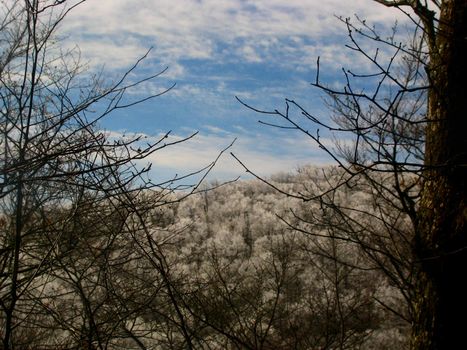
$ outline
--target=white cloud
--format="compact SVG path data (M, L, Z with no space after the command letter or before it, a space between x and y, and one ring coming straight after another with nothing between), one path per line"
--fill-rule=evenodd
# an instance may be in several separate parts
M385 8L369 0L344 1L340 0L312 0L308 1L296 0L261 0L249 1L227 0L206 0L202 1L190 0L142 0L98 0L85 2L71 13L65 24L71 40L77 41L86 55L99 61L111 59L114 64L125 65L135 55L141 54L149 47L154 46L156 54L166 61L175 62L185 58L196 59L220 59L216 45L241 45L235 52L242 60L259 62L261 58L258 50L275 49L279 39L298 40L302 37L317 39L341 33L344 29L333 15L351 16L356 12L368 21L387 25L393 23L396 18L402 19L402 15L395 10ZM110 52L107 58L102 54L106 51ZM109 48L113 42L115 49ZM85 44L89 40L93 44ZM228 55L233 53L227 49ZM135 39L139 44L132 43ZM119 54L114 54L118 48Z
M229 150L223 154L210 176L211 179L232 179L238 176L247 176L246 171L229 153L233 152L251 171L261 176L268 176L282 171L295 170L298 166L312 163L318 165L329 164L330 160L318 148L312 141L303 137L296 138L290 137L285 137L279 142L264 135L250 133L240 136ZM157 181L169 180L177 174L179 176L196 171L208 165L216 159L220 152L234 140L235 135L224 130L214 127L211 133L201 133L189 140L163 149L153 154L144 161L153 163L151 176ZM167 142L183 139L178 134L168 137Z
M107 70L112 70L116 68L129 67L133 65L147 50L142 44L134 40L130 40L126 42L120 43L114 41L107 38L99 39L84 40L79 42L79 49L83 54L86 60L88 60L95 64L104 65ZM75 44L69 42L70 46Z
M243 46L240 50L241 54L245 60L245 61L249 62L253 62L258 63L262 61L262 59L255 49L254 47L247 45L248 46Z
M272 76L275 81L269 83L257 82L244 71L234 69L226 70L226 66L234 67L246 63L266 64L287 69L291 72L311 74L316 65L316 59L320 55L322 67L338 71L342 67L365 67L362 59L351 54L342 45L347 35L345 27L334 15L352 16L356 13L369 22L388 27L397 19L401 20L403 15L396 10L383 7L370 0L343 1L339 0L147 0L89 0L72 12L64 25L71 46L78 43L84 56L111 69L127 67L153 46L148 65L158 71L169 65L169 71L158 81L145 83L143 92L160 92L167 80L176 80L180 83L169 95L173 100L188 107L203 106L203 116L193 110L187 111L187 126L192 127L192 120L209 114L210 118L200 122L206 132L189 141L158 151L150 159L154 164L153 173L159 180L199 169L211 163L217 156L219 151L239 135L232 151L254 171L264 176L310 162L320 164L329 161L309 139L263 134L253 134L246 122L242 124L236 116L231 119L233 96L237 95L259 108L270 109L282 105L284 96L296 98L306 102L315 96L308 82ZM226 153L213 173L214 177L226 178L245 173L243 168ZM189 60L207 61L214 64L208 72L195 73ZM225 122L232 119L236 121L228 130L238 130L236 134L222 129ZM302 76L312 82L315 76Z

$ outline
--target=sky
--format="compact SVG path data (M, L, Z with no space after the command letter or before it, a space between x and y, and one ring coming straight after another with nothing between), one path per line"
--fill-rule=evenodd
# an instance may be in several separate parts
M285 110L285 98L294 99L313 114L327 120L330 114L323 103L323 94L309 83L315 82L317 57L320 57L320 79L331 86L339 87L344 85L342 69L364 67L366 62L344 46L350 43L345 26L336 16L364 18L384 33L398 21L403 24L407 19L398 10L385 8L371 0L206 0L88 0L70 13L60 31L66 45L71 47L78 46L84 60L88 61L91 68L102 67L109 78L116 77L127 69L150 49L150 53L135 73L135 79L153 74L168 68L160 77L139 87L137 91L131 91L135 98L163 91L175 83L175 87L166 94L148 102L116 113L102 122L102 127L115 135L137 133L156 139L167 131L171 131L171 141L199 132L193 139L153 154L149 160L153 165L151 176L159 181L199 169L214 160L219 152L235 140L234 145L221 158L210 177L224 180L240 176L245 177L245 170L228 152L233 153L254 172L262 176L295 170L298 166L327 164L332 161L307 137L293 130L278 129L259 124L258 120L285 124L279 120L253 112L239 103L235 97L256 108L268 110ZM324 134L323 140L331 145L333 135ZM313 125L309 125L309 132L315 132Z

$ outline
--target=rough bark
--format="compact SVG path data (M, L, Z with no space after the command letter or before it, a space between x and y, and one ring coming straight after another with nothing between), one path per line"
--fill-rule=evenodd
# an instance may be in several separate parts
M424 185L420 204L414 254L417 262L414 290L414 320L412 338L412 349L452 349L467 348L467 339L465 335L465 317L467 313L467 286L464 281L467 264L467 191L466 187L467 175L467 25L467 0L449 0L443 1L436 41L430 48L430 63L427 68L431 85L428 102L428 124L426 130L426 139Z

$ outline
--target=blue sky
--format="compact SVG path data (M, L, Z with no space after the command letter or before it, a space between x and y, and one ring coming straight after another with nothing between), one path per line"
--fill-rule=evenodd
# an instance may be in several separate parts
M154 165L153 176L158 180L191 171L206 165L216 157L217 153L236 138L232 151L254 171L262 175L294 170L297 166L307 164L324 164L330 162L310 140L299 134L266 127L257 123L261 116L243 107L235 99L236 95L255 107L270 109L284 109L284 98L292 98L323 119L328 117L319 92L309 85L315 78L316 58L321 57L321 77L333 86L343 85L340 69L364 66L362 59L343 47L348 41L345 27L335 16L350 17L357 14L383 30L393 25L396 20L403 23L406 19L398 11L383 7L370 0L287 0L207 0L89 0L72 11L61 30L69 46L78 45L82 55L92 68L104 65L106 74L111 78L130 66L152 46L152 50L138 72L141 77L169 67L165 74L134 92L138 96L163 90L176 82L176 87L169 93L147 103L117 113L103 122L103 127L113 133L142 133L155 138L171 129L174 140L199 130L197 137L187 142L155 154L150 160ZM238 163L226 153L210 177L228 179L245 173Z

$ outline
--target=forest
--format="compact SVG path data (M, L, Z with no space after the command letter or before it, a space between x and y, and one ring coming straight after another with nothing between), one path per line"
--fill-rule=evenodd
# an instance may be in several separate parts
M19 348L53 347L60 348L91 347L103 348L218 349L388 349L405 348L408 339L407 302L397 288L348 242L335 240L327 227L316 229L313 217L320 212L320 208L289 199L257 180L245 180L200 192L180 201L146 210L143 222L135 222L134 214L127 214L127 208L116 208L103 201L98 207L85 196L73 205L74 214L71 223L66 219L71 214L51 209L46 224L41 221L40 227L30 228L29 242L24 244L29 259L23 258L23 269L30 268L36 276L25 273L23 279L31 284L18 302L16 315L21 321L21 330L13 340ZM337 168L327 169L328 174L317 168L305 168L294 174L283 174L270 180L285 190L297 190L319 186L340 176ZM374 198L363 188L354 187L341 191L339 201L367 209L372 207ZM144 200L151 204L161 200L157 194L148 194ZM41 273L37 272L39 261L43 264ZM408 224L401 219L400 226Z
M162 151L197 137L196 131L183 138L169 138L170 131L156 139L140 134L116 135L102 128L101 122L121 110L130 110L171 92L174 86L142 96L132 92L166 73L158 70L141 78L136 73L150 52L137 59L119 78L110 80L81 61L80 50L61 47L60 26L74 9L86 1L29 0L0 2L0 332L3 349L363 349L454 349L466 346L463 317L467 313L466 286L460 283L467 260L467 208L466 69L467 3L463 0L372 0L384 8L397 7L414 22L414 32L402 43L396 27L384 38L362 18L338 18L348 35L347 48L360 56L374 69L370 75L343 69L343 88L325 83L317 57L316 77L310 86L323 92L330 118L319 117L295 100L285 98L281 107L261 108L238 96L238 106L256 116L264 126L297 133L313 142L333 164L300 166L271 176L261 176L228 145L206 167L162 181L152 180L152 165L143 162ZM232 157L249 177L230 181L208 180L221 157ZM343 135L330 144L323 134Z

